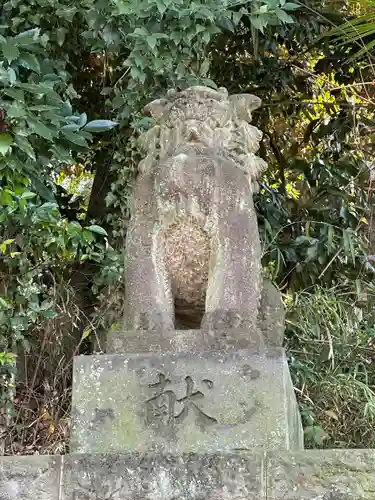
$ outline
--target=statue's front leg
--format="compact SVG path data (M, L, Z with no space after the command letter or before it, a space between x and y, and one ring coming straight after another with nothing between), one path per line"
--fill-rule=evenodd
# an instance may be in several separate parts
M235 208L219 222L211 260L206 300L205 313L202 324L202 328L210 330L232 328L248 328L250 336L252 330L258 336L257 322L261 284L261 251L255 211L251 214Z
M155 232L154 222L151 218L143 217L133 219L130 224L127 235L125 270L125 292L126 296L125 307L125 329L130 330L154 330L169 331L174 330L174 305L171 292L170 282L165 268Z

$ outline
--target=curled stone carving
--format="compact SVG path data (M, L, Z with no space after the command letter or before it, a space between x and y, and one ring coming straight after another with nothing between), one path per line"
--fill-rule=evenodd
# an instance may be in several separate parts
M263 134L250 124L252 111L262 104L258 97L248 94L228 96L226 89L215 90L196 86L180 92L170 90L165 98L152 101L144 110L156 120L156 125L142 135L139 140L146 157L140 162L126 244L126 303L125 320L127 329L173 329L181 325L187 327L201 320L195 327L212 329L224 327L256 327L261 291L260 244L255 210L252 197L254 185L267 164L256 155Z

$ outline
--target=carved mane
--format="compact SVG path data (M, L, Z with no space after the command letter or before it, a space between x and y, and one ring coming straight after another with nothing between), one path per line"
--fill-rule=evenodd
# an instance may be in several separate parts
M259 148L259 143L262 138L262 132L250 124L252 111L261 105L261 101L258 97L248 94L243 94L228 96L226 89L213 90L206 87L192 87L182 92L170 91L166 98L155 100L145 107L144 111L156 120L157 124L140 136L139 141L140 146L146 153L146 157L139 163L139 168L142 173L151 173L164 159L173 157L179 147L188 145L201 146L215 152L215 155L221 155L231 159L236 166L249 174L249 181L257 180L261 173L266 167L266 163L255 154Z

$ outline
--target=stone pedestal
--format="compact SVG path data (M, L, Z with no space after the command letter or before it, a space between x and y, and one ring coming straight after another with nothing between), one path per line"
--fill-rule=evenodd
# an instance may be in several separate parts
M207 453L227 450L264 448L286 450L303 448L302 428L283 348L202 352L198 354L183 353L102 355L76 357L74 366L72 451L83 453L124 452L150 452L171 453L202 452Z
M203 500L373 500L375 496L375 450L316 450L299 452L265 452L257 453L245 451L209 454L184 454L175 456L166 454L76 454L61 456L0 457L0 500Z
M230 499L243 500L265 500L264 468L262 455L233 453L209 455L196 455L192 454L177 456L146 454L134 454L128 455L73 455L65 459L62 493L62 500L176 500L226 500Z

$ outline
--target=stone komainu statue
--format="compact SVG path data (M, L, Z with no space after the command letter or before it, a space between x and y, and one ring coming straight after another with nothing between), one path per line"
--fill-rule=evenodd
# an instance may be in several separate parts
M140 163L126 245L126 300L125 325L127 329L222 328L251 328L256 326L261 292L261 251L255 210L252 195L254 183L267 165L256 153L263 133L250 124L252 111L261 105L259 97L248 94L228 96L226 89L213 90L205 87L193 87L181 92L169 91L166 98L153 101L145 109L158 124L140 136L140 145L147 155Z

